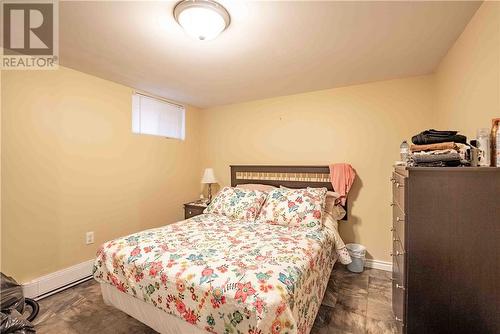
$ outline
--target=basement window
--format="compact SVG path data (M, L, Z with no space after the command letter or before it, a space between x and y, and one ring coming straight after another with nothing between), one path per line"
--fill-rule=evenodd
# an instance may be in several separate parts
M176 139L185 140L185 107L168 101L138 93L134 93L132 97L132 132L138 134L143 134L159 136Z

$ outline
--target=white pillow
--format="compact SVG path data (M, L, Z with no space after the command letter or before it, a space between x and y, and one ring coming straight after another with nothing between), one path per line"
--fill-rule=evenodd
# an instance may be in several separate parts
M333 218L333 219L338 220L337 221L342 219L346 214L346 212L344 208L338 203L338 199L340 198L340 194L336 192L328 191L326 195L324 210L325 212L331 214Z
M322 222L323 226L335 229L336 230L338 230L338 220L333 217L333 215L326 212L323 212L322 218Z

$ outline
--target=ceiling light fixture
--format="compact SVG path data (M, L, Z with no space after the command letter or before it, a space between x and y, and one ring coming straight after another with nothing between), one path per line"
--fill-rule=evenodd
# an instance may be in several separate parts
M199 40L210 40L215 38L230 25L230 16L228 12L223 6L216 2L211 0L183 0L175 6L173 14L176 20L189 36Z

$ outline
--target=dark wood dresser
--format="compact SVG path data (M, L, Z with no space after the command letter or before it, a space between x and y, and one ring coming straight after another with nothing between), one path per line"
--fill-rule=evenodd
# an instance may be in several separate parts
M393 220L391 229L393 233L393 309L395 318L401 332L410 334L453 333L500 333L500 260L499 255L500 233L500 168L454 168L396 167L391 179L393 194Z

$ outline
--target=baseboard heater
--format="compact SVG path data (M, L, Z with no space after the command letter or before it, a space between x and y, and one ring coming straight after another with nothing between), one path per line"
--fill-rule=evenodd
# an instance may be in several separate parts
M57 293L63 291L76 285L80 284L93 278L93 277L94 276L90 275L88 276L71 283L65 285L50 291L42 294L32 299L38 301L45 298Z
M88 280L92 278L94 259L89 260L58 271L39 277L27 283L23 284L23 291L25 296L32 299L39 300Z

